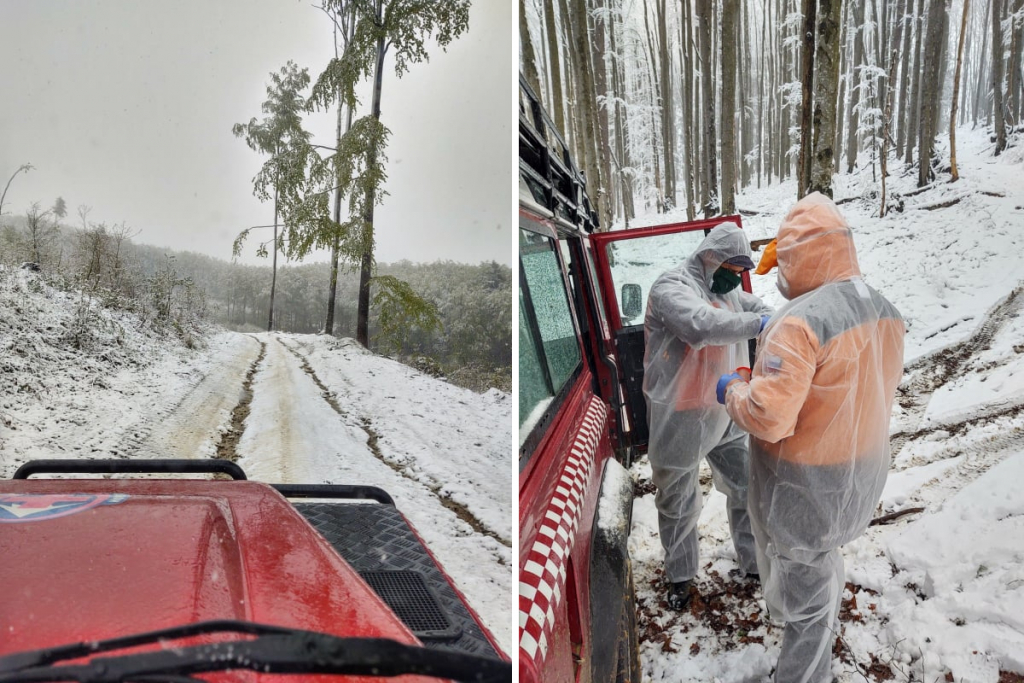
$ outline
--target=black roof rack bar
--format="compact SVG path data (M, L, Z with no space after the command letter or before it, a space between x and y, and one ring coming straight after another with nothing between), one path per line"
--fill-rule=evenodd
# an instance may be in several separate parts
M394 506L393 498L385 491L378 487L363 485L334 485L330 484L318 485L288 484L272 484L273 488L287 498L335 498L340 499L373 500L386 505Z
M598 221L586 191L586 178L571 160L568 146L541 105L539 99L521 73L520 75L520 163L530 168L534 179L542 181L545 197L540 204L555 214L560 215L584 232L591 232L597 229ZM523 97L531 110L527 113L523 109Z
M38 474L96 474L147 473L226 474L237 480L246 480L247 476L240 466L230 461L218 459L41 459L27 462L19 467L12 479L25 479Z

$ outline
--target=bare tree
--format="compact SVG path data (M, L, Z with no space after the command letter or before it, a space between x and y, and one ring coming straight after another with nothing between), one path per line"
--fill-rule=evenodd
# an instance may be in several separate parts
M1010 33L1010 43L1008 67L1009 71L1007 91L1010 101L1008 106L1009 124L1013 127L1017 126L1024 117L1022 90L1024 90L1022 67L1024 48L1024 0L1014 0L1009 29Z
M8 190L15 177L20 173L29 171L34 168L29 162L20 166L10 177L6 184L3 192L0 196L0 215L2 215L3 204Z
M695 60L693 34L693 9L691 1L687 0L682 3L681 31L680 35L685 57L683 64L684 109L688 112L685 131L686 157L686 180L687 214L688 220L693 220L696 192L701 174L696 172L700 162L699 145L695 144L694 135L699 119L699 108L694 95L695 87L694 79L695 69Z
M47 210L42 210L39 202L33 202L26 212L26 237L31 260L42 266L48 248L58 236L59 230L54 222L50 220L51 212Z
M958 97L962 65L962 61L969 9L969 0L964 0L961 26L958 47L955 73L953 87L950 122L950 149L951 171L951 181L956 182L959 178L956 159L956 132Z
M921 58L922 40L925 26L924 19L924 0L918 0L913 23L914 27L914 57L911 71L912 79L910 100L905 113L906 117L901 128L898 143L898 147L904 139L906 143L904 162L908 165L912 164L917 130L920 119L922 80Z
M663 162L664 168L664 192L668 208L674 207L676 202L675 140L674 139L674 105L672 84L674 80L668 42L667 21L667 0L657 0L655 9L658 45L659 79L660 94Z
M1003 87L1003 44L1001 24L1001 14L998 7L1003 3L993 0L994 5L991 12L992 20L992 67L991 71L992 97L992 108L996 141L994 153L997 157L1006 147L1006 129L1004 116Z
M715 77L711 57L712 29L715 9L713 0L697 0L696 12L699 23L699 44L701 64L701 95L703 123L703 155L705 164L703 168L703 187L702 200L705 219L719 214L719 204L717 170L717 138L715 121L714 90Z

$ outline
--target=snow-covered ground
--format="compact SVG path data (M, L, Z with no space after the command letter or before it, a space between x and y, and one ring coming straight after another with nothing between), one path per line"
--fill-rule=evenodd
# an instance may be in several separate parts
M958 133L959 183L937 183L925 192L904 198L904 210L878 218L878 198L844 201L840 208L853 227L864 278L897 306L907 321L906 368L892 422L893 464L878 515L923 508L874 527L844 549L848 585L841 616L844 642L832 670L838 680L955 681L986 683L1020 681L1024 670L1024 400L1024 213L1024 143L995 158L985 133L961 129ZM642 460L632 471L642 495L636 499L630 545L637 588L645 681L768 681L778 656L782 628L768 622L758 586L737 579L723 496L710 487L710 471L705 471L705 504L700 523L703 564L697 580L704 599L688 614L674 614L664 605L660 547L649 466ZM796 197L793 183L746 191L737 200L745 226L753 239L772 236ZM836 200L863 196L875 188L869 167L836 178ZM754 291L775 307L782 303L773 275L753 278ZM913 194L916 178L896 165L889 180L889 193ZM647 216L638 226L681 219L676 216ZM957 200L946 208L927 208Z
M37 458L184 457L235 457L252 479L276 483L353 483L375 485L388 491L506 651L511 653L516 626L512 615L513 467L512 398L496 390L480 395L430 377L401 364L367 352L352 341L317 336L210 332L193 351L131 318L98 308L86 310L83 300L50 288L35 275L22 270L0 270L0 477L9 477L21 463ZM239 406L249 409L243 420Z

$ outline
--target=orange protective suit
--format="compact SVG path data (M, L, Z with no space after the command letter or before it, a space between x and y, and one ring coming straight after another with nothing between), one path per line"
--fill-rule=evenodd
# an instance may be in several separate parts
M751 382L733 381L726 391L726 410L737 425L751 435L751 467L748 502L765 598L773 615L787 622L776 677L776 683L831 681L831 650L844 581L841 546L864 532L880 497L890 464L889 423L895 392L902 375L905 325L897 309L861 279L851 230L830 198L815 192L799 201L783 222L777 237L778 288L791 301L772 318L760 337Z

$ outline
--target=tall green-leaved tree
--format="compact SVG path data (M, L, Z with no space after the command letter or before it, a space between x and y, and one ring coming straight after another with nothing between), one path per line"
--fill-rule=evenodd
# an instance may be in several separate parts
M267 329L272 330L274 326L274 307L277 273L277 255L282 246L279 236L279 223L282 207L298 203L307 183L307 169L319 160L310 143L310 134L302 128L303 116L307 108L302 92L311 82L306 68L301 69L290 60L279 72L271 74L271 81L267 88L267 100L262 104L263 120L252 119L247 123L234 124L232 130L235 135L244 139L251 149L270 156L253 180L255 194L262 202L273 198L274 208L272 263L272 270ZM235 255L240 254L244 242L252 228L247 228L236 238L233 249ZM267 256L267 241L259 244L258 255Z
M382 185L386 178L384 149L390 132L380 121L385 57L390 54L394 60L396 77L402 77L412 64L428 60L428 41L432 40L443 49L467 29L470 3L466 0L364 0L356 3L345 0L324 0L325 6L337 12L352 11L352 31L343 53L330 62L313 88L312 102L327 109L341 97L350 108L356 105L355 89L358 83L372 76L373 88L369 114L356 120L342 137L335 154L329 161L336 185L348 189L350 220L336 229L343 233L341 250L358 260L360 273L356 338L362 345L368 346L370 291L374 268L374 211L385 195ZM380 290L375 299L381 306L419 307L421 302L401 281L393 278L380 278L375 283ZM330 227L323 221L311 220L308 225Z

